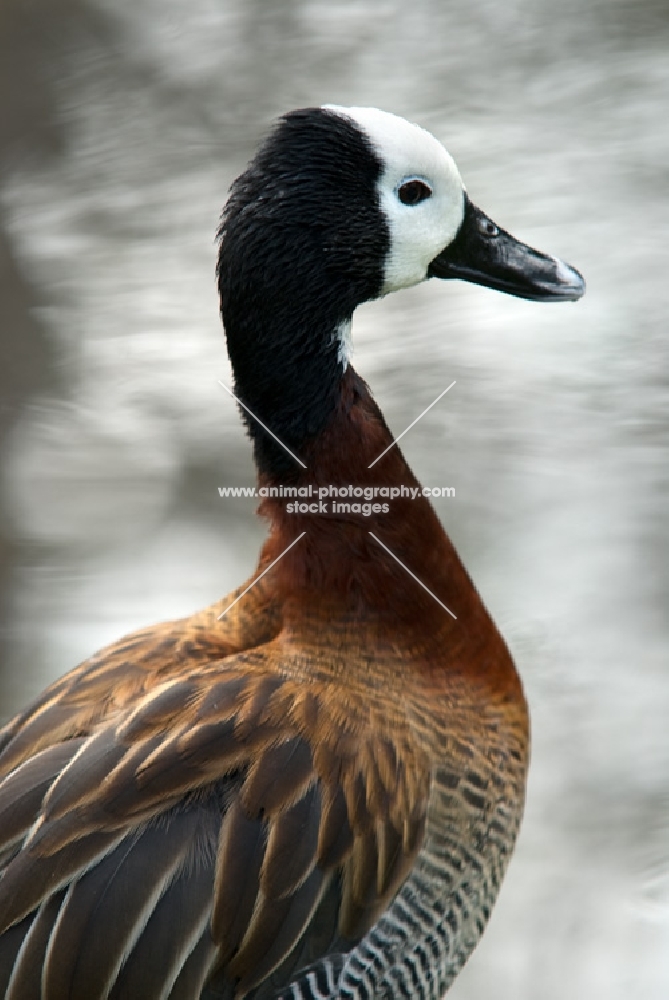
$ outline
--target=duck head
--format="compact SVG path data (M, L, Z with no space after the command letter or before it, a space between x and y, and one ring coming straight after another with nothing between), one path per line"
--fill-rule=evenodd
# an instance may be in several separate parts
M293 111L283 117L233 187L221 222L218 278L222 312L237 391L246 406L297 450L304 439L320 433L336 399L338 382L348 363L350 319L357 305L433 277L469 281L524 298L545 301L576 300L584 294L585 282L577 271L560 260L526 246L499 227L471 202L453 159L433 135L399 117L371 108L328 106ZM259 459L264 448L275 454L276 448L245 415Z
M454 161L438 140L427 131L396 116L373 108L325 107L348 118L362 129L383 164L377 183L379 205L388 226L390 242L384 268L383 293L416 284L430 277L460 279L489 287L518 297L541 301L578 300L585 292L585 282L579 272L559 259L523 244L497 225L470 200Z

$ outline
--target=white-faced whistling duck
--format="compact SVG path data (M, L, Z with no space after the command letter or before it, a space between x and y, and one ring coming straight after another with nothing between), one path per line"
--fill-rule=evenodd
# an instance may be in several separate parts
M144 628L101 651L59 680L0 732L0 996L10 1000L236 1000L243 998L440 1000L484 930L514 845L523 807L529 744L527 707L511 657L427 498L396 498L382 511L288 512L285 497L268 495L260 505L270 529L253 576L236 591L192 617ZM367 386L349 363L349 325L357 305L433 277L462 279L538 301L579 299L586 286L574 268L518 242L471 203L452 158L435 138L415 125L376 109L327 106L295 111L284 116L231 190L219 231L218 286L235 389L253 446L259 487L419 486L397 445L369 467L394 440Z

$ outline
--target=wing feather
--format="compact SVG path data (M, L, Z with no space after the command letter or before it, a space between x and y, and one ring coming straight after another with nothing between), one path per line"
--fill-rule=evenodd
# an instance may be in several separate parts
M140 1000L167 1000L174 984L192 952L198 945L210 922L213 873L213 859L202 854L185 866L163 894L152 913L144 930L121 970L109 995L109 1000ZM81 1000L92 1000L91 995L82 993ZM63 1000L55 994L47 1000Z
M4 998L21 948L31 926L32 918L28 917L8 930L0 939L0 996Z
M170 882L186 859L194 833L197 816L188 813L172 818L168 824L154 824L135 837L128 836L106 857L72 884L62 907L49 944L44 973L44 1000L88 1000L92 997L105 996L113 984L124 961L144 929L154 909ZM101 922L104 926L104 935L99 932Z
M93 800L99 795L100 787L110 773L124 757L126 749L115 740L114 732L109 729L103 729L91 737L61 771L45 798L42 812L45 823L56 821L85 805L88 800Z
M45 953L66 892L62 891L48 898L40 907L25 938L17 959L4 1000L42 1000L42 973Z
M278 900L265 900L261 892L251 922L239 950L230 963L229 971L237 980L237 992L242 995L263 981L290 953L300 939L315 910L326 885L324 874L318 870L313 870L297 891L291 895Z
M0 784L0 849L12 844L30 828L39 812L45 794L55 778L70 761L86 740L78 739L51 747L38 753L13 771Z
M212 920L212 934L220 949L220 959L223 964L237 951L252 916L265 852L267 833L261 819L248 819L238 799L232 802L222 823L216 866Z
M31 716L26 721L8 740L0 755L0 772L7 774L29 757L33 756L40 751L75 735L72 731L72 710L67 706L56 701L47 705Z
M217 949L207 929L186 960L169 994L169 1000L192 1000L199 998L217 956Z
M252 763L242 791L242 804L249 815L257 815L263 812L272 814L299 800L308 785L314 781L312 754L309 744L302 737L296 736L270 748Z
M279 813L271 825L260 877L260 889L267 900L281 899L295 892L311 873L316 865L321 812L320 801L320 790L317 785L312 785L301 800Z
M54 855L39 856L34 850L24 849L10 862L4 872L0 884L0 935L13 924L29 914L53 893L67 885L71 880L106 856L123 837L122 831L96 832L70 842Z
M418 748L409 723L396 717L387 725L344 700L340 688L287 677L268 654L229 658L215 670L192 671L186 679L165 681L107 724L33 756L0 785L0 839L5 826L10 840L29 832L21 849L7 864L0 880L0 931L37 912L14 962L13 981L30 983L43 976L44 1000L167 999L187 996L192 983L199 988L214 968L222 990L240 997L266 981L280 990L300 964L360 939L405 879L422 841L429 793L430 761ZM5 945L11 962L15 931L0 938L0 961ZM15 795L18 818L7 818ZM19 726L6 750L23 734Z
M353 845L354 837L343 791L339 783L327 787L323 803L317 850L317 863L326 870L339 866L351 850Z

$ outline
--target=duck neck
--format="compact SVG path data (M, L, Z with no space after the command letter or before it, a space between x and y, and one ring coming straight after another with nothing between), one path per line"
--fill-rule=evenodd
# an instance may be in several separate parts
M253 444L255 462L260 474L285 480L293 479L300 468L293 455L301 459L309 444L321 434L336 410L346 363L346 339L350 321L316 313L305 316L304 310L276 310L264 316L254 310L253 314L225 317L228 348L234 375L235 393L243 405L242 415Z
M349 366L337 381L333 408L320 434L306 441L300 457L307 467L303 469L294 463L290 481L260 466L259 473L262 501L260 512L270 520L272 530L261 557L262 567L277 559L272 583L283 604L284 622L294 620L295 628L322 628L323 620L342 622L354 632L362 626L379 629L379 635L408 634L435 637L443 632L435 626L435 616L448 632L466 597L467 613L480 606L474 589L435 513L391 435L363 380ZM391 445L384 457L368 468Z

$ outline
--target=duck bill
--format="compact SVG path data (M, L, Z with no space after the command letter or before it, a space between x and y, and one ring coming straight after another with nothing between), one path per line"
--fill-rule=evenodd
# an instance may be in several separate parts
M433 260L428 269L428 276L449 279L457 278L488 287L519 297L539 301L576 301L585 293L585 281L577 270L557 258L540 252L518 241L508 233L498 227L478 208L473 204L465 193L465 210L462 224L454 240Z

